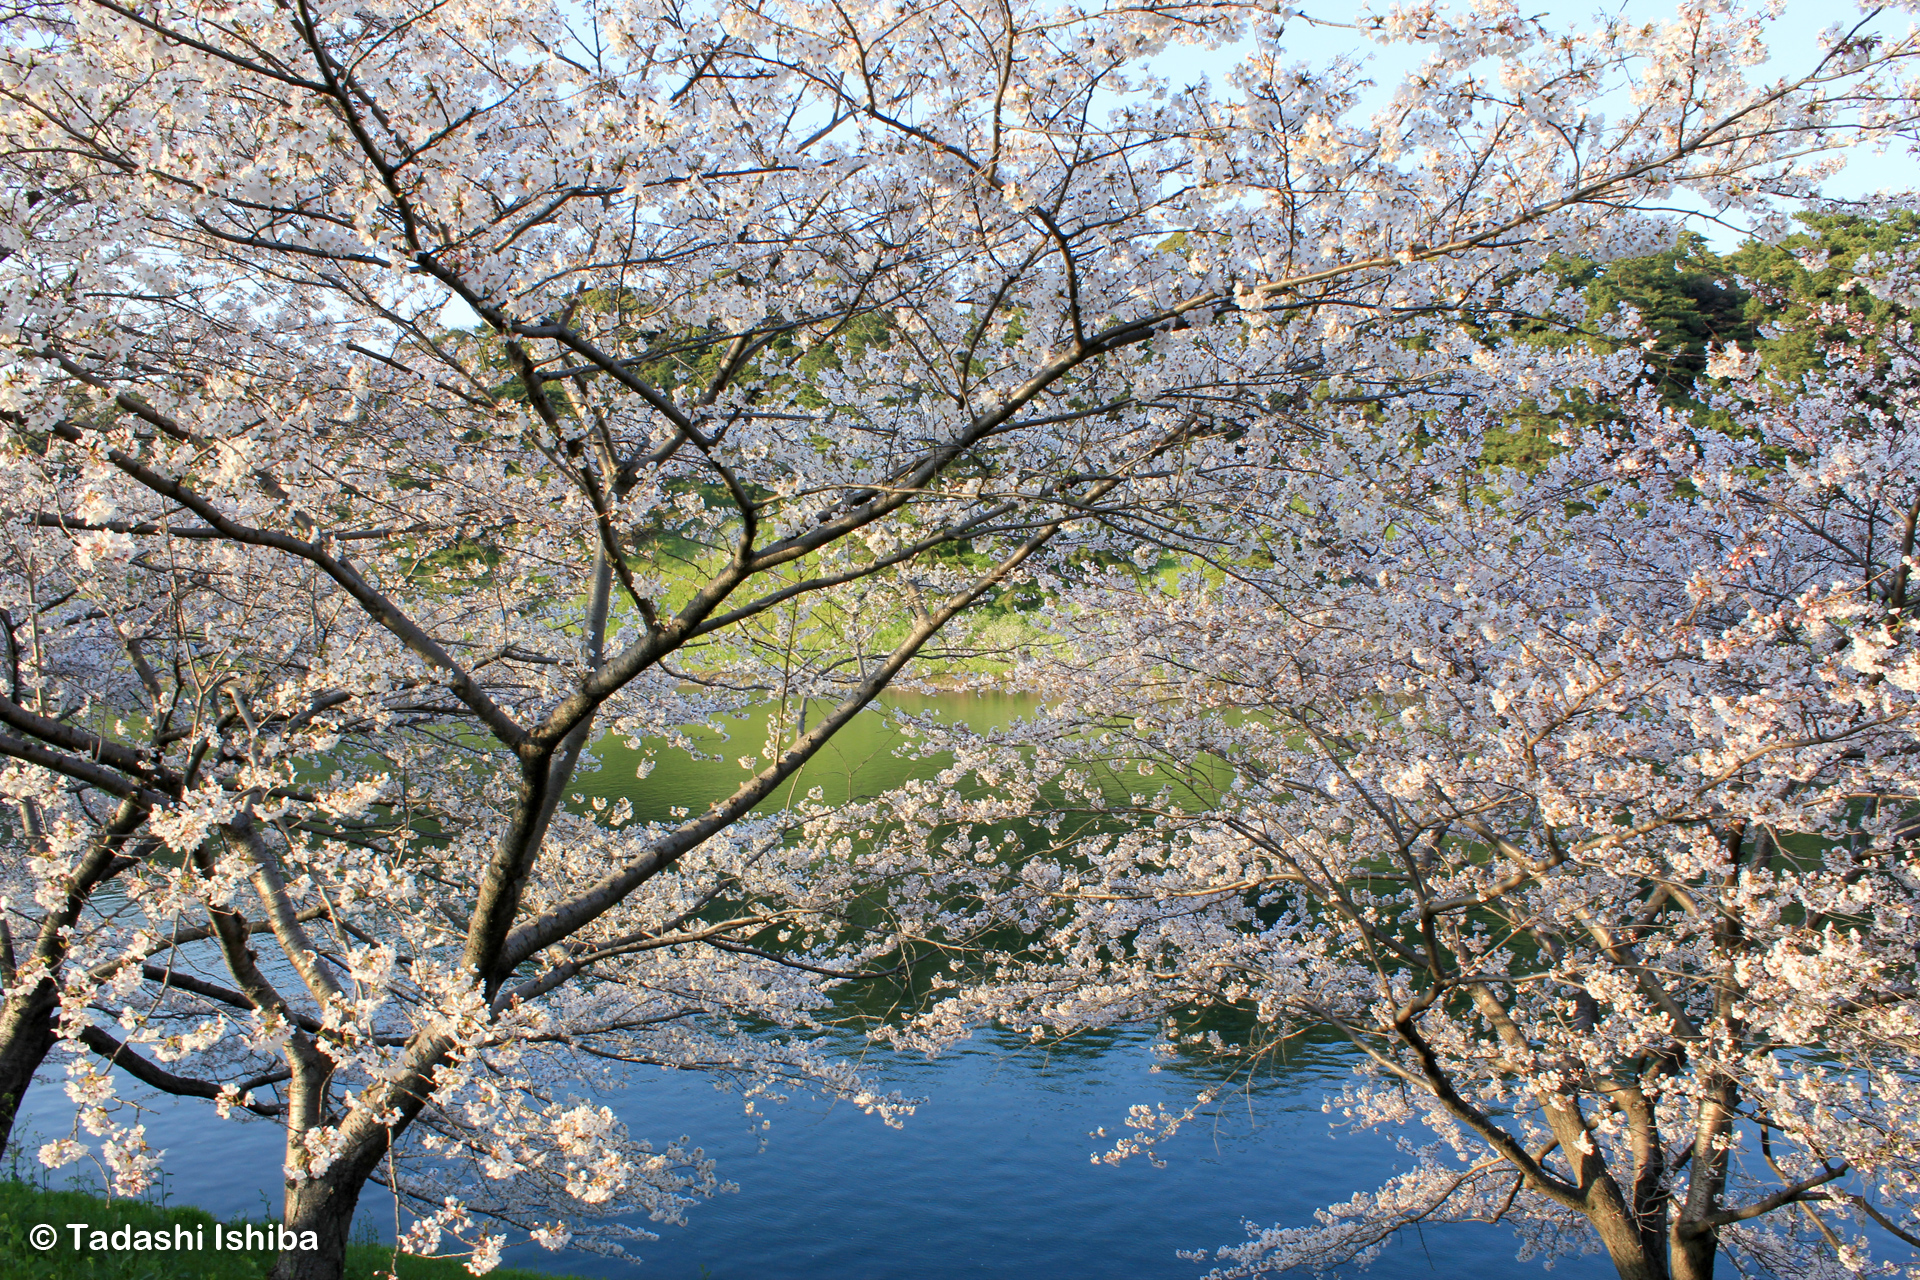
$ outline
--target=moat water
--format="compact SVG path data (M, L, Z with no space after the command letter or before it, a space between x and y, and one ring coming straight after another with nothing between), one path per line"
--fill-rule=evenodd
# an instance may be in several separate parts
M1200 1277L1210 1267L1176 1255L1244 1240L1244 1225L1308 1225L1315 1209L1378 1185L1407 1161L1387 1136L1343 1133L1321 1105L1351 1078L1352 1053L1332 1044L1301 1044L1250 1087L1229 1088L1214 1108L1162 1148L1163 1168L1139 1156L1114 1166L1095 1161L1134 1104L1184 1106L1206 1082L1187 1064L1155 1065L1152 1034L1140 1029L1037 1048L1021 1038L985 1033L937 1059L882 1053L850 1033L837 1047L879 1073L885 1087L928 1099L897 1131L853 1108L801 1100L772 1110L769 1130L701 1075L637 1068L607 1101L635 1134L665 1141L686 1133L718 1159L720 1175L740 1188L694 1206L685 1226L651 1225L661 1238L636 1247L638 1266L573 1251L510 1250L506 1264L610 1280L1148 1280ZM167 1151L165 1195L224 1216L278 1211L280 1132L268 1123L218 1122L203 1105L158 1101L147 1119L149 1141ZM1545 1275L1538 1262L1519 1263L1509 1230L1478 1226L1435 1226L1404 1235L1366 1274L1387 1279L1505 1280ZM623 746L605 743L602 771L578 782L581 793L632 798L639 818L665 818L671 806L700 809L740 779L739 766L663 754L644 783ZM937 766L899 758L885 718L875 713L850 726L800 780L832 799L871 793ZM1030 709L1027 699L956 696L894 699L894 705L989 727ZM52 1078L29 1099L26 1137L66 1131L71 1113ZM1594 1280L1614 1274L1602 1257L1562 1260L1554 1276ZM391 1201L369 1195L363 1229L392 1236ZM757 726L745 724L723 750L729 759L758 749Z

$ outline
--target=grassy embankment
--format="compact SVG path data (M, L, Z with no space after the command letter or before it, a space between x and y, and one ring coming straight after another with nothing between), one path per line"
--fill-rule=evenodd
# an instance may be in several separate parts
M0 1177L0 1280L262 1280L274 1261L272 1252L213 1251L211 1247L213 1216L192 1207L168 1207L122 1198L111 1201L87 1192L44 1189L31 1183ZM122 1226L151 1232L172 1231L177 1223L190 1229L206 1228L207 1249L175 1252L92 1252L73 1249L73 1234L65 1224L81 1222L108 1232ZM390 1246L366 1243L350 1246L344 1280L370 1280L392 1273L396 1258ZM398 1280L471 1280L471 1276L457 1260L399 1256ZM54 1247L40 1251L28 1238L33 1226L45 1223L58 1230ZM540 1272L503 1268L491 1273L490 1280L557 1280Z

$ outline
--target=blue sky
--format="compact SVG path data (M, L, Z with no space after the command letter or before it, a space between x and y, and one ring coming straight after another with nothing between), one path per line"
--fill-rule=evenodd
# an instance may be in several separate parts
M1327 26L1296 20L1287 29L1287 45L1297 59L1310 65L1328 62L1341 53L1366 48L1382 103L1399 80L1419 62L1418 51L1407 46L1374 46L1344 25L1366 6L1356 3L1297 1L1298 6ZM1769 45L1773 58L1763 70L1769 78L1806 69L1818 47L1820 34L1835 23L1857 20L1857 8L1844 0L1786 0L1773 22ZM1878 151L1862 150L1826 187L1827 194L1840 198L1857 198L1879 192L1920 189L1920 161L1904 150ZM1615 14L1636 21L1657 21L1672 17L1675 0L1618 0L1606 5L1588 0L1523 0L1522 11L1555 25L1590 27ZM1198 80L1231 63L1232 52L1180 50L1157 59L1158 68L1176 80ZM1696 226L1716 249L1730 249L1743 238L1737 230L1698 219ZM1881 15L1874 26L1884 33L1905 32L1912 19L1908 14Z

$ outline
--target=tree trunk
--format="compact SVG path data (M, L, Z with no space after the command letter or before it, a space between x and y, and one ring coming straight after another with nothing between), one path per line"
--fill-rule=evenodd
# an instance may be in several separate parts
M354 1213L370 1167L357 1160L340 1164L319 1179L287 1179L282 1228L294 1234L294 1246L279 1249L270 1280L341 1280ZM302 1248L304 1234L310 1232L313 1248Z
M365 1112L349 1117L341 1153L319 1178L286 1179L282 1227L295 1234L290 1247L280 1248L269 1280L341 1280L351 1227L359 1197L391 1147L410 1126L428 1091L422 1084L444 1060L444 1047L435 1043L410 1055L414 1073L397 1090L399 1097L388 1124L372 1123ZM306 1116L308 1123L291 1126L288 1133L289 1166L295 1166L296 1145L316 1120L306 1109L325 1088L313 1089L313 1058L294 1054L295 1086L289 1093L290 1117ZM299 1237L310 1231L312 1248L297 1247L310 1242Z
M144 822L148 811L130 799L122 801L72 872L64 903L42 921L30 958L46 975L29 991L15 993L0 1006L0 1155L4 1155L12 1141L12 1130L24 1096L57 1038L53 1020L59 1004L58 979L68 952L69 936L92 892L117 873L117 860L127 838ZM12 934L0 932L0 974L10 984L26 962L15 955ZM21 821L32 845L44 849L43 825L33 801L24 801L20 808Z
M1657 1233L1643 1231L1641 1224L1629 1209L1610 1178L1603 1178L1590 1189L1587 1213L1622 1280L1678 1280L1670 1274L1663 1242Z
M1712 1280L1718 1251L1717 1232L1710 1228L1699 1227L1683 1219L1675 1223L1672 1233L1670 1249L1673 1280Z
M21 1104L35 1074L55 1042L52 1014L57 1002L53 984L44 980L30 992L17 995L0 1010L0 1155L4 1155L11 1145L13 1127Z

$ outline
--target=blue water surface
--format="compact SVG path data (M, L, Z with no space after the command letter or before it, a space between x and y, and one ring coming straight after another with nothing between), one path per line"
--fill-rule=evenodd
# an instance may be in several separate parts
M569 1250L556 1254L525 1245L508 1252L506 1263L591 1277L672 1280L1144 1280L1200 1277L1208 1267L1176 1257L1176 1250L1211 1249L1243 1238L1242 1223L1307 1225L1314 1209L1380 1183L1406 1160L1384 1136L1338 1132L1320 1104L1346 1080L1350 1060L1333 1047L1307 1045L1284 1069L1252 1090L1231 1091L1163 1148L1164 1168L1138 1156L1113 1166L1092 1160L1112 1144L1092 1131L1120 1132L1130 1104L1190 1103L1202 1083L1168 1067L1155 1073L1148 1035L1127 1034L1041 1050L1006 1037L982 1036L931 1062L907 1054L868 1059L890 1087L929 1099L896 1130L852 1107L800 1101L772 1110L770 1130L743 1114L740 1100L695 1074L638 1068L608 1102L635 1133L663 1140L689 1134L719 1160L721 1176L740 1188L695 1206L685 1227L654 1225L662 1238L636 1247L638 1266ZM278 1204L279 1129L265 1123L219 1122L202 1106L161 1101L147 1119L150 1142L167 1149L168 1195L222 1215L257 1214ZM1406 1236L1366 1273L1382 1277L1542 1277L1541 1264L1516 1261L1514 1237L1500 1227L1439 1226ZM57 1088L41 1089L28 1124L44 1132L67 1127ZM1594 1280L1614 1274L1602 1257L1561 1261L1553 1275ZM371 1187L361 1219L390 1239L391 1203Z
M694 1207L685 1226L654 1225L661 1238L636 1247L639 1264L527 1245L508 1251L507 1264L606 1280L1193 1280L1210 1268L1175 1254L1244 1240L1244 1225L1309 1225L1315 1209L1377 1186L1407 1162L1385 1135L1337 1133L1321 1104L1350 1078L1351 1050L1306 1044L1252 1087L1230 1091L1163 1149L1164 1168L1138 1156L1114 1166L1094 1161L1121 1131L1133 1103L1183 1108L1209 1083L1177 1062L1159 1071L1145 1030L1038 1047L1012 1036L984 1032L936 1059L881 1052L850 1034L836 1048L878 1074L880 1087L928 1099L898 1130L849 1106L802 1100L772 1110L769 1130L703 1075L636 1067L606 1102L635 1134L662 1143L686 1134L719 1160L719 1175L740 1188ZM166 1196L226 1216L279 1215L281 1131L270 1123L218 1120L207 1105L160 1098L146 1117L150 1143L166 1150ZM759 748L760 721L731 724L727 740L702 743L718 759L698 761L660 750L644 781L636 777L639 755L612 738L598 744L598 769L576 781L583 796L631 799L639 819L666 819L675 805L699 811L743 776L733 757ZM1404 1236L1367 1275L1495 1280L1545 1275L1539 1262L1518 1263L1512 1232L1498 1226L1435 1226ZM828 801L866 794L936 770L944 761L910 759L888 714L867 714L846 728L798 780L798 793L817 786ZM1037 707L1025 697L896 695L890 709L994 727ZM27 1100L22 1138L29 1144L70 1130L72 1113L51 1073ZM393 1238L393 1202L372 1186L361 1207L362 1229ZM1554 1276L1595 1280L1615 1274L1602 1256L1561 1261Z

